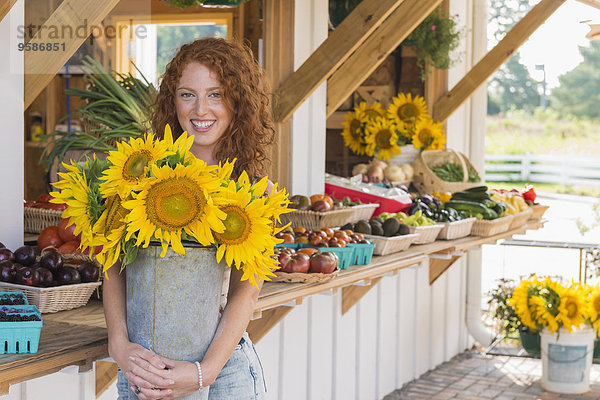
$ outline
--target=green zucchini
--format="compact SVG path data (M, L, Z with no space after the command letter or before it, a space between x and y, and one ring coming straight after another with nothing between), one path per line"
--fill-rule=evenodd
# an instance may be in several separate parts
M481 203L463 200L459 201L450 200L443 205L447 208L452 208L458 211L463 211L468 212L470 216L475 216L479 214L485 219L493 219L498 216L497 213L487 207Z

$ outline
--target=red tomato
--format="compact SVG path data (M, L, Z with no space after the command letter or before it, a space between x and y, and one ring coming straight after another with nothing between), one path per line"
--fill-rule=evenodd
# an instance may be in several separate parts
M51 246L58 248L65 242L60 238L58 231L58 226L49 226L43 230L40 234L38 238L38 246L40 250L45 248Z
M63 211L67 209L67 204L61 203L57 204L53 203L48 203L48 208L52 210Z
M43 194L38 197L37 202L42 203L48 203L54 197L48 194Z
M78 248L80 244L79 241L75 240L74 241L70 241L66 242L59 247L58 250L59 253L72 254L81 254L81 253Z
M79 241L81 236L75 236L74 233L76 227L74 223L71 223L69 218L65 218L60 221L58 228L58 233L61 239L65 242L74 241Z

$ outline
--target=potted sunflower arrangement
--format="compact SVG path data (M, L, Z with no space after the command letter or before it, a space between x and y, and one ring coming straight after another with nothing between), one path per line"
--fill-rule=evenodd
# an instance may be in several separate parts
M507 303L514 309L521 322L532 334L539 333L541 338L542 378L541 384L546 390L562 393L582 393L589 390L589 375L594 349L594 340L600 327L600 288L577 283L563 284L549 277L542 279L534 275L530 279L522 280Z
M357 155L366 155L389 161L395 164L412 163L421 150L436 150L444 148L446 140L441 123L433 121L427 110L427 104L422 96L414 96L410 94L398 93L386 109L378 102L368 105L363 102L353 111L347 113L343 126L342 136L347 147ZM397 157L404 154L406 157Z
M235 160L211 167L190 152L194 139L185 132L175 141L167 125L162 141L149 134L117 143L117 149L109 152L106 161L94 157L81 164L65 164L66 172L60 173L61 180L55 183L54 202L68 204L62 215L75 225L75 235L81 234L81 250L87 252L103 266L104 272L116 265L126 269L127 299L127 325L131 341L154 349L164 356L179 359L201 359L213 336L218 323L224 276L232 266L243 271L242 280L248 280L256 287L259 279L269 280L278 264L274 255L274 246L283 241L274 237L282 228L275 228L281 214L291 211L286 190L277 190L277 184L264 196L268 183L267 177L253 183L244 171L235 181L231 176ZM179 332L177 341L173 341L173 328Z

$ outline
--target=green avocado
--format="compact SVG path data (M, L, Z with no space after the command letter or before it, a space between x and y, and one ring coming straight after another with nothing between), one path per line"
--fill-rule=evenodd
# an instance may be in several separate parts
M371 231L373 235L384 236L384 232L383 227L379 224L375 223L371 225Z
M400 225L399 221L395 218L391 218L386 220L385 220L382 226L383 230L384 236L389 237L390 237L396 234Z
M359 220L354 226L354 232L358 233L367 234L371 234L372 232L371 225L365 220Z
M382 218L378 217L372 217L369 221L370 223L374 221L379 223L381 226L384 222L384 220Z

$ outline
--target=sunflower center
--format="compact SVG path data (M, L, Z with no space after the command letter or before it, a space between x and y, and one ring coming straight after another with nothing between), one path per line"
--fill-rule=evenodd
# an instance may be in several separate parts
M426 143L432 138L432 134L430 130L428 129L421 129L418 134L419 139L421 142L422 143Z
M360 138L360 133L359 131L361 123L360 122L358 119L353 119L350 124L350 131L353 138L358 139Z
M397 114L400 119L405 122L411 121L415 119L419 116L419 111L417 107L413 104L409 103L403 105L398 108Z
M379 148L385 148L383 149L391 148L392 146L391 142L392 134L388 129L383 129L378 132L377 133L375 139L376 143Z
M597 296L595 299L595 301L593 303L595 311L600 313L600 296Z
M198 184L191 180L186 178L171 178L154 184L148 191L146 203L146 210L149 221L159 228L167 231L176 230L184 227L193 221L198 220L206 203L202 189Z
M573 318L577 315L578 309L576 302L568 301L565 307L567 311L567 314L569 318Z
M365 115L366 115L368 119L374 120L379 117L382 117L382 115L377 111L373 109L366 109L365 111Z
M222 233L214 233L219 241L224 244L231 245L238 244L246 240L250 234L251 222L247 214L244 210L237 206L232 205L221 208L227 215L226 219L223 222L225 226L225 231Z
M152 155L149 151L144 149L131 154L125 163L123 167L123 176L126 180L130 181L134 181L143 175L146 167L151 159L152 159Z

